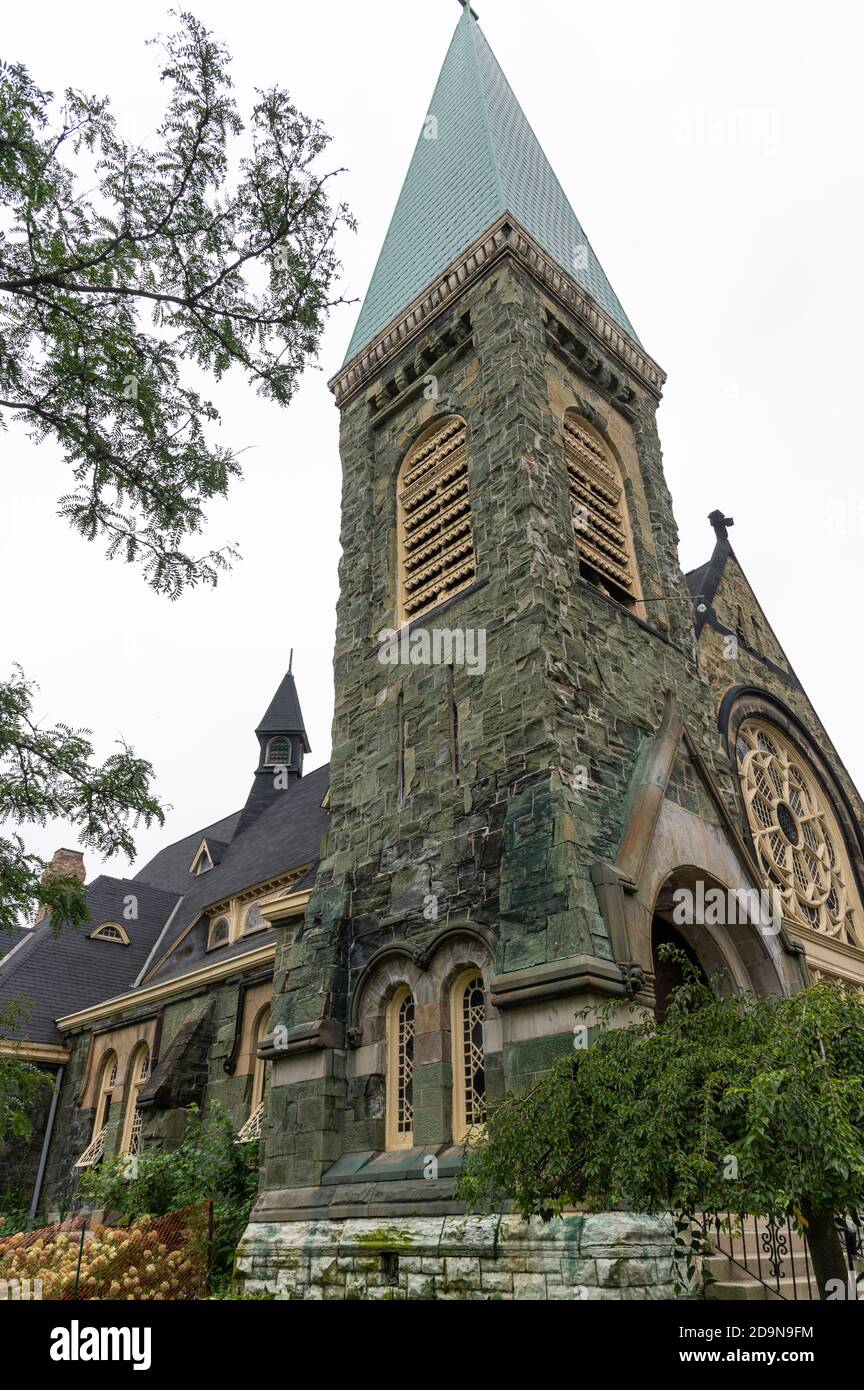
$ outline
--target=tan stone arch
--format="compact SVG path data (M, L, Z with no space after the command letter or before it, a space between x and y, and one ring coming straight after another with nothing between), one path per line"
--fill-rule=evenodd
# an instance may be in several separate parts
M616 959L630 993L646 1004L653 1004L652 921L665 889L701 882L734 893L759 893L763 885L758 869L695 743L686 730L683 717L670 694L657 734L646 751L631 789L630 814L614 861L594 864L591 875ZM790 937L784 925L766 932L750 921L740 920L696 932L709 975L718 967L725 970L738 988L750 988L756 993L792 993L808 983L802 946ZM706 814L698 814L667 794L673 767L679 755L686 759L704 788Z
M387 1072L387 1046L386 1027L388 1006L396 990L407 986L413 994L420 1031L420 1011L429 1009L434 1003L430 977L419 965L411 948L403 944L393 944L378 951L370 958L353 991L349 1012L349 1040L351 1045L347 1055L347 1075L356 1077Z

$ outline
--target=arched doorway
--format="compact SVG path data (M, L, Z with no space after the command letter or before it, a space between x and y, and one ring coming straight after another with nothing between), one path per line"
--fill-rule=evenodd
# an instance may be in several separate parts
M652 958L654 974L655 1014L658 1021L663 1021L667 1013L670 995L686 981L683 964L676 960L664 959L659 950L661 946L668 944L677 947L697 970L703 983L708 984L708 979L696 952L675 927L661 916L655 914L652 923Z

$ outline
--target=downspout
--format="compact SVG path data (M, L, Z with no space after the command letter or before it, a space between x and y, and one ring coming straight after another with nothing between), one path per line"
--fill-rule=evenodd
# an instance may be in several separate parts
M44 1177L62 1081L65 1069L65 1064L60 1064L57 1070L43 1142L33 1195L28 1214L27 1231L32 1230L34 1221L40 1198Z

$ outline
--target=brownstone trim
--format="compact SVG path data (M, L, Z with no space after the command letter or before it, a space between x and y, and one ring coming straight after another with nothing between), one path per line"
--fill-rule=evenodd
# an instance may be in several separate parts
M366 346L349 361L328 383L339 408L360 391L384 366L473 284L507 254L532 276L545 291L587 329L596 342L645 387L659 401L666 374L573 278L565 272L509 213L495 221Z

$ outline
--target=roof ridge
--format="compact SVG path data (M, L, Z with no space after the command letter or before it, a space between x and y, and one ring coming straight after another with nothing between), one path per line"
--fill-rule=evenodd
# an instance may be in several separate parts
M490 159L496 183L500 204L506 209L506 202L497 155L496 147L493 141L489 118L488 107L475 34L480 27L472 23L470 2L464 6L463 19L466 23L471 37L470 42L476 73L480 102L483 114L483 122Z

